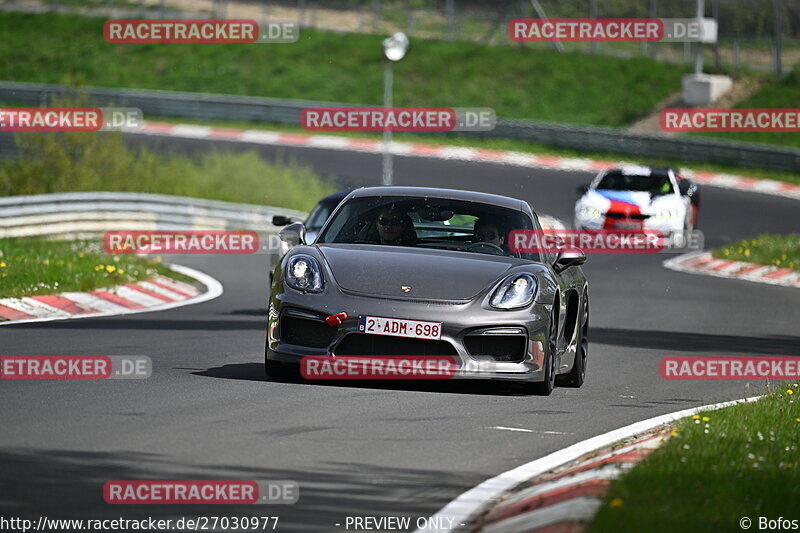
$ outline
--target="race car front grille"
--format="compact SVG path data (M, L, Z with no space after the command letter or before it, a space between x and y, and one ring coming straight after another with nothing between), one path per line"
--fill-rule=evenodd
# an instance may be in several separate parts
M496 361L507 362L521 362L524 358L526 351L526 335L469 335L465 337L465 346L470 355L480 358L484 358L488 357Z
M644 214L638 213L640 214L632 213L634 214L619 212L612 212L610 211L605 214L606 217L616 219L625 219L627 218L635 220L644 220L650 218L650 215Z
M328 325L322 318L318 319L294 316L290 312L284 313L280 320L280 340L285 343L316 348L327 348L333 340L338 328Z
M352 333L345 336L334 350L335 355L428 355L433 356L458 355L453 345L446 341L407 338L357 333Z

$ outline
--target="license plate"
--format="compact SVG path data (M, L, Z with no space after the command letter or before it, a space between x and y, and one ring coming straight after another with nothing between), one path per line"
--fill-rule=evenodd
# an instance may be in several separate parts
M640 222L618 222L614 225L616 229L642 229L644 225Z
M365 316L359 316L359 332L367 334L372 334L411 338L418 338L438 340L441 338L441 323L381 317Z

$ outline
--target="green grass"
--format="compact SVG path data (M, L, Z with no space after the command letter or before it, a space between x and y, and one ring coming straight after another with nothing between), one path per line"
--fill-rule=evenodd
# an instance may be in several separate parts
M800 271L800 234L783 235L763 234L756 238L739 241L713 250L712 255L717 258L731 260L742 261L793 269Z
M71 291L84 292L148 279L158 274L190 283L193 279L173 271L160 264L160 257L148 258L125 254L105 254L100 241L58 241L33 238L0 239L0 297L17 297L53 294Z
M103 19L71 15L5 13L0 19L0 58L0 79L27 81L206 92L371 104L382 104L383 72L382 35L344 34L304 29L298 42L289 44L108 44L102 37ZM654 62L646 58L626 59L532 49L516 46L487 46L471 43L413 39L407 57L395 65L394 103L401 106L492 107L499 116L615 126L623 126L649 113L655 104L677 89L688 66Z
M317 200L335 190L335 185L320 178L308 168L290 161L274 163L266 162L255 152L230 153L214 151L196 157L174 154L158 154L145 148L134 149L126 147L118 133L104 134L74 132L61 135L49 134L17 134L17 144L23 148L23 154L15 160L0 162L0 196L75 191L124 191L169 194L237 202L270 205L306 211L313 207Z
M429 144L516 151L538 155L549 155L610 161L626 161L655 166L671 166L698 171L738 174L753 178L774 180L800 184L800 174L785 172L690 161L679 159L636 157L606 152L582 151L575 149L554 147L537 143L513 139L483 139L447 134L393 133L393 140L400 142L415 142ZM195 124L248 129L260 129L279 132L330 135L362 139L381 140L382 133L344 131L340 132L309 132L298 126L283 124L260 123L229 121L199 121L182 118L158 118L156 122L165 122L177 124Z
M738 103L735 107L740 109L771 108L797 109L800 105L800 70L796 70L780 79L768 82L752 96ZM796 132L733 132L731 133L704 133L703 136L712 136L732 140L780 145L784 145L800 149L800 135Z
M646 532L650 533L715 532L741 531L739 521L741 517L749 517L753 522L752 530L758 531L758 517L798 519L797 512L800 495L800 392L795 384L777 384L777 390L756 403L742 404L700 414L698 419L685 419L677 424L677 434L614 484L606 496L606 502L588 528L591 533Z

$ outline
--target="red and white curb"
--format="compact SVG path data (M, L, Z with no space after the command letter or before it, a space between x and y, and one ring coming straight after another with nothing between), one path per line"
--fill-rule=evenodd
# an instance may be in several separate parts
M661 428L655 432L639 436L619 447L609 447L586 455L566 467L544 475L508 495L500 502L488 510L473 527L471 531L483 533L522 533L544 531L579 532L592 519L602 504L604 496L612 482L657 448L671 433L671 428Z
M742 399L687 409L655 417L620 428L575 444L496 476L463 493L439 511L429 520L427 524L452 524L439 527L433 526L417 529L415 533L448 533L457 529L463 531L466 524L476 524L486 512L491 512L495 505L505 503L505 498L521 487L528 487L529 482L547 473L553 474L552 480L556 480L560 470L580 459L613 447L615 443L653 432L657 428L700 412L713 410L743 402L757 401L760 397ZM578 496L560 507L550 506L549 515L541 514L536 516L537 523L548 522L555 524L562 522L581 522L574 517L593 516L599 505L583 501ZM520 514L511 515L497 522L495 527L503 522L525 514L526 504L519 504ZM645 453L634 448L628 450L631 455ZM513 508L500 505L497 509L509 511ZM615 457L617 461L627 462L625 457ZM541 527L529 525L527 531ZM526 521L517 517L515 523ZM572 474L576 476L581 473L576 470ZM536 496L535 491L528 496ZM498 533L506 530L494 530ZM601 457L595 457L596 462Z
M195 286L162 276L157 276L149 280L94 291L87 293L74 292L17 298L0 298L0 326L4 325L78 318L101 317L160 311L208 301L218 297L224 292L219 281L203 273L187 267L178 265L170 265L172 270L195 279L206 288L203 292Z
M249 130L196 125L172 124L153 122L146 122L142 128L128 130L129 133L184 138L202 139L281 146L302 147L371 153L383 153L383 143L379 140L350 138L342 136L278 132L263 130ZM390 151L395 155L501 164L554 170L595 172L620 166L628 163L620 162L542 155L504 150L486 149L416 143L392 142ZM722 173L685 171L686 175L699 183L715 187L760 193L800 199L800 185L780 181L752 178Z
M781 286L800 288L800 272L787 268L745 262L714 258L710 252L700 251L681 255L664 261L663 266L669 269L681 272L706 275L730 279L735 279Z

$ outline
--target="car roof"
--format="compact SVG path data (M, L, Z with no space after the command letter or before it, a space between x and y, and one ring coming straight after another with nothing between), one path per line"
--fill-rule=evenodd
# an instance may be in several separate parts
M354 189L348 188L349 189L344 189L331 194L321 199L318 203L326 203L334 201L338 201L339 202L349 195Z
M366 187L358 189L352 192L350 198L387 196L410 197L425 197L469 201L488 204L525 212L530 212L530 206L521 200L505 196L471 191L438 188L393 186L382 186L378 187Z

